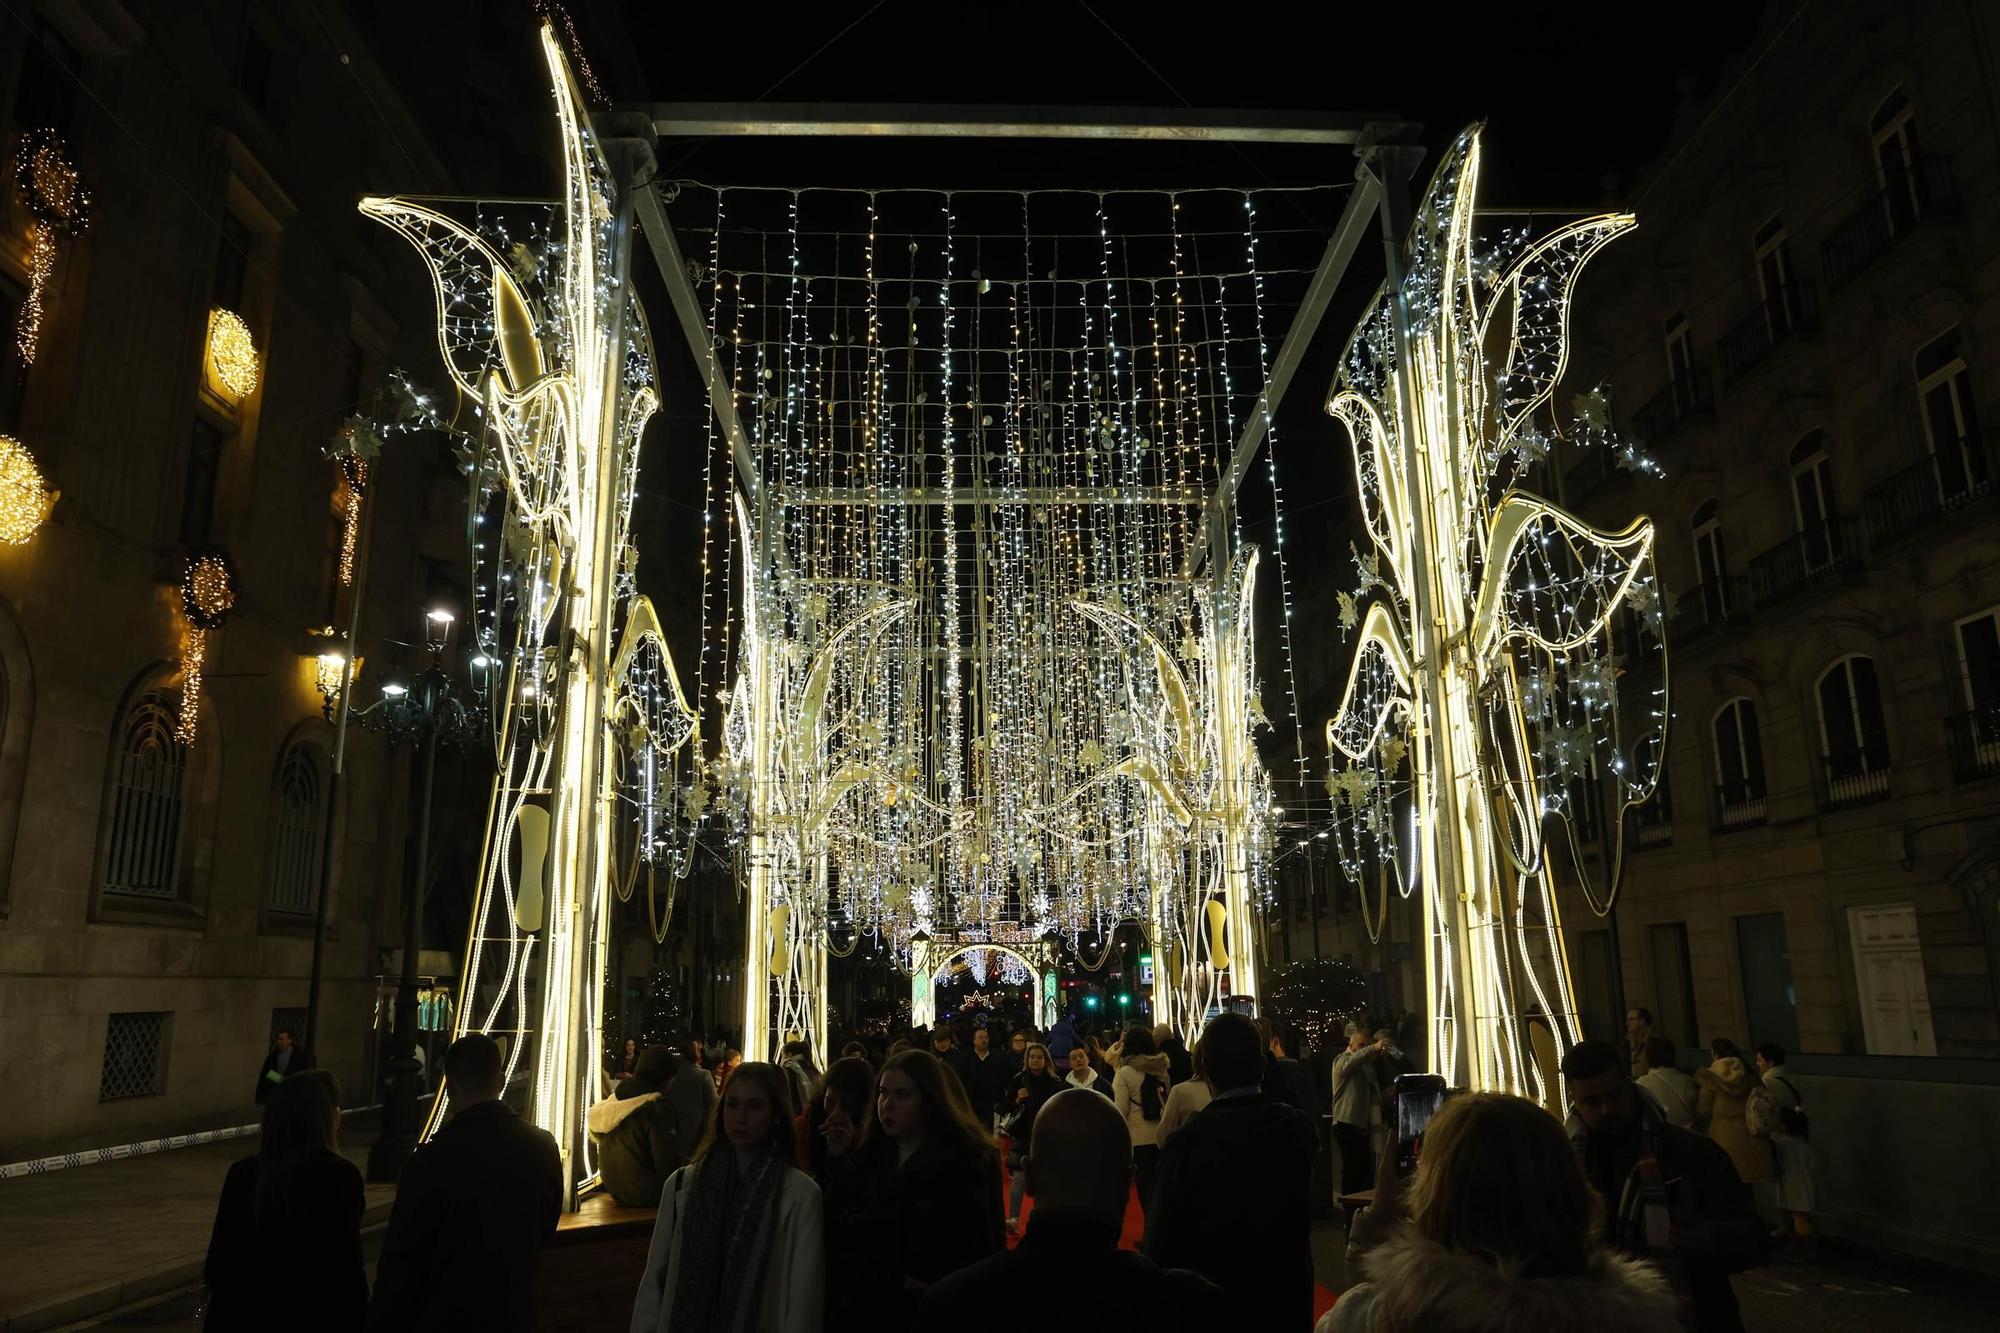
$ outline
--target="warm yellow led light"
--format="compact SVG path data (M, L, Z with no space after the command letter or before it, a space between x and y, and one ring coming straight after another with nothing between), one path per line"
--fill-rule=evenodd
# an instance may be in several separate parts
M259 373L257 350L249 329L240 316L229 310L218 307L211 312L207 343L207 363L211 381L220 393L239 402L256 390Z
M47 514L51 501L50 494L30 452L20 441L10 436L0 435L0 542L17 545L26 543L32 538Z

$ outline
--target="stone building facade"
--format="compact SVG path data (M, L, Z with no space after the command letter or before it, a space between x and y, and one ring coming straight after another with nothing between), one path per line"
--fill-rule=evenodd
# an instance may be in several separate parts
M455 185L341 6L128 5L118 0L46 0L0 30L0 101L9 152L23 130L58 128L94 197L92 226L59 251L37 360L7 372L1 429L25 442L60 499L29 543L0 548L0 953L0 1161L254 1120L253 1081L274 1029L303 1017L316 897L328 893L330 923L317 1055L357 1100L369 1088L377 983L400 936L409 761L353 728L329 880L320 882L332 735L315 681L313 628L345 623L351 592L337 577L345 493L320 448L393 365L437 382L431 294L400 241L356 216L354 200L366 190L450 191ZM463 488L435 442L418 438L381 459L369 490L373 526L360 640L372 677L418 638L425 607L463 596ZM189 549L226 549L238 573L235 615L211 636L194 740L178 738L185 631L177 588ZM240 396L222 390L206 355L213 310L240 314L256 347L257 387ZM27 217L11 188L0 232L0 293L9 330L28 283Z

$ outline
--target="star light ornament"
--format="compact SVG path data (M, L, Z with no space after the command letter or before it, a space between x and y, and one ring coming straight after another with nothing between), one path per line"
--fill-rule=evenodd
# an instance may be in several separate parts
M1335 768L1330 781L1344 870L1361 886L1370 935L1379 933L1390 888L1422 899L1432 1066L1457 1084L1544 1097L1559 1071L1538 1068L1525 1035L1527 1015L1540 1014L1565 1046L1577 1038L1576 1011L1554 885L1556 843L1593 911L1608 912L1622 876L1624 811L1653 794L1666 718L1664 643L1632 606L1657 604L1651 523L1641 518L1619 532L1599 531L1522 487L1545 447L1551 396L1566 367L1570 293L1582 267L1604 244L1635 225L1631 215L1590 216L1537 239L1509 236L1493 251L1476 249L1474 202L1480 151L1476 126L1454 142L1415 215L1406 257L1348 343L1328 407L1350 432L1364 522L1373 547L1362 567L1373 588L1343 699L1327 730ZM1615 636L1658 665L1658 686L1624 701Z
M652 608L633 591L630 522L641 432L657 403L648 330L615 260L624 216L604 150L579 112L579 97L551 27L543 23L540 42L551 81L563 167L562 196L529 231L541 262L526 266L485 204L471 225L420 199L364 198L360 210L408 239L426 262L436 295L439 348L459 395L482 404L472 466L475 684L489 682L496 768L454 1031L496 1034L508 1052L507 1079L529 1079L528 1115L557 1138L582 1184L594 1175L582 1111L597 1095L611 891L627 897L644 876L658 932L657 867L670 882L686 869L675 844L687 786L672 769L696 729ZM438 1097L428 1134L447 1110Z

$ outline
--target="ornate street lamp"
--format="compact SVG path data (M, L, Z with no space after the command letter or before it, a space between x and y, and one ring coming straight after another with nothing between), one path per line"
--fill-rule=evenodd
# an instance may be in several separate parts
M450 644L453 616L436 608L425 615L425 646L430 656L429 665L411 682L385 681L379 700L350 714L365 729L387 737L392 748L406 743L422 746L421 797L414 876L408 892L401 972L393 1013L394 1023L388 1067L393 1077L386 1094L383 1132L369 1153L369 1180L392 1183L417 1144L421 1123L417 1097L417 1073L422 1067L415 1054L419 1006L418 970L425 903L429 836L436 756L439 745L461 749L480 737L487 723L484 691L476 681L470 701L458 698L452 678L440 662Z

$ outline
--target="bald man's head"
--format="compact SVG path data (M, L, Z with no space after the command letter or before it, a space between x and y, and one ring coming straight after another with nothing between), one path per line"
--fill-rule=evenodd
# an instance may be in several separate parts
M1029 1188L1038 1208L1061 1207L1081 1209L1119 1221L1124 1217L1131 1175L1129 1133L1123 1117L1105 1095L1089 1089L1071 1088L1055 1094L1034 1118L1031 1152L1027 1166Z

